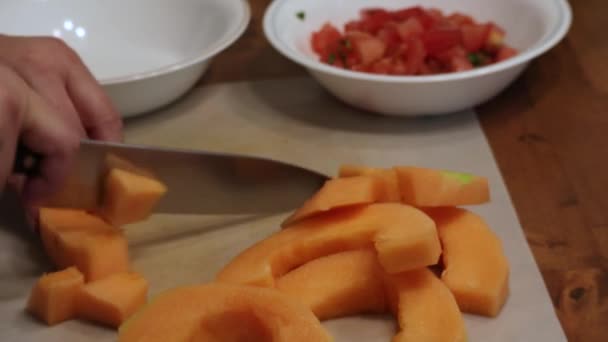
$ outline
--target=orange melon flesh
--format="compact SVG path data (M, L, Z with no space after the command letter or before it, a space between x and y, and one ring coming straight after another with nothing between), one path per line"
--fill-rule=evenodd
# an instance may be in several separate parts
M342 165L339 170L339 177L345 177L368 176L377 177L383 184L384 190L384 194L379 201L382 202L401 202L401 196L397 175L395 169L387 169L373 168L355 165Z
M287 227L300 220L329 211L333 209L356 205L367 204L380 201L384 195L384 190L382 182L377 177L362 176L357 177L339 178L328 180L323 187L282 223L282 227Z
M78 316L82 318L114 327L117 327L145 304L147 298L148 282L140 275L133 272L114 274L103 279L88 283L82 289L77 298L77 308Z
M469 174L415 167L395 167L401 192L401 196L402 202L408 204L419 207L457 206L479 204L488 202L490 197L489 192L489 186L486 178L481 177Z
M149 217L154 208L158 202L167 191L166 186L156 179L141 175L118 168L113 168L108 174L105 181L104 198L102 208L100 208L100 215L115 226L119 226L145 220Z
M444 271L441 278L454 295L462 311L465 312L493 317L499 313L509 294L509 265L505 255L500 240L480 217L469 211L457 208L433 208L426 211L436 221L440 238L444 249L443 254Z
M373 250L355 250L322 257L311 261L279 278L276 283L276 288L280 291L296 298L310 308L318 318L322 320L362 313L381 313L387 311L387 307L384 292L383 276L384 272L377 260Z
M71 266L76 266L84 275L87 281L99 279L111 274L123 272L129 270L128 246L127 241L122 231L111 226L98 217L79 210L42 208L40 212L40 233L45 250L55 265L60 269Z
M312 309L320 319L325 319L358 314L371 311L384 312L391 310L398 318L400 331L392 341L448 341L452 342L465 341L465 328L463 319L454 298L447 287L426 268L401 273L394 275L386 274L378 262L374 250L355 250L335 254L314 260L288 273L277 281L277 289L297 299Z
M274 234L250 247L237 256L218 273L217 280L224 282L271 287L275 286L275 280L289 271L317 258L343 251L365 248L375 248L381 265L388 273L395 273L438 263L441 249L434 222L421 211L413 207L396 203L380 203L367 206L335 211L303 220Z
M392 307L396 307L398 322L401 329L393 338L392 342L413 342L417 341L440 342L463 342L467 340L464 320L453 295L443 282L439 279L428 268L423 268L387 277L387 286L388 298L393 299Z
M76 266L85 276L86 281L93 281L101 279L113 274L125 272L129 271L130 267L128 251L128 243L123 233L117 230L101 232L92 233L77 231L69 231L58 234L58 246L64 256L65 260L69 260L68 264Z
M58 272L51 273L43 275L37 282L33 288L27 304L27 310L35 316L49 325L53 325L73 318L75 317L75 297L84 284L84 276L74 267L70 267Z
M210 283L210 284L172 289L159 295L119 328L119 342L181 342L191 341L222 342L250 341L263 342L287 342L332 341L331 337L326 333L319 321L310 310L292 298L273 289L227 284Z

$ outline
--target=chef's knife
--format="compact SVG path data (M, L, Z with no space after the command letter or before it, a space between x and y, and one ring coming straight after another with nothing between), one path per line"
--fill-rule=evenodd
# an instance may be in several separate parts
M103 180L108 170L108 158L116 158L127 161L146 173L150 173L167 185L168 191L155 208L155 212L166 213L205 214L243 214L280 212L296 208L321 187L328 177L318 172L270 159L233 154L172 149L138 145L132 145L84 140L81 144L76 160L64 186L55 196L42 203L43 206L88 209L98 208L102 199ZM36 172L40 157L30 153L21 146L18 151L14 171L24 173Z

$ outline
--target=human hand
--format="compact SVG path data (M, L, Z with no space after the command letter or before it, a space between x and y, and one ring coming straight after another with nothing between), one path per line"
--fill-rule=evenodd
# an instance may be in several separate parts
M82 138L88 137L92 139L117 141L122 139L122 122L120 116L114 108L109 99L77 54L62 41L58 39L45 37L20 37L0 35L0 63L4 64L14 70L29 86L36 93L50 105L54 108L52 114Z
M40 166L40 174L24 180L22 194L26 202L34 203L56 191L61 184L71 165L73 156L79 147L80 133L74 130L71 122L64 120L43 98L30 88L26 82L12 69L0 64L0 191L12 170L17 143L20 141L33 151L43 156L43 160Z

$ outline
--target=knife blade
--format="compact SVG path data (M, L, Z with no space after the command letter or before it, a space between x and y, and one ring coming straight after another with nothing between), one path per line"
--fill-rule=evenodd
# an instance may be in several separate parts
M43 206L88 209L95 209L101 205L104 178L109 169L108 159L123 160L133 165L142 172L152 174L167 186L168 191L155 208L155 212L162 213L191 214L241 214L276 213L296 208L316 192L329 177L319 172L271 159L243 155L167 148L83 140L76 158L63 188L55 195L42 203ZM15 170L23 170L24 158L20 150L21 157L16 158Z

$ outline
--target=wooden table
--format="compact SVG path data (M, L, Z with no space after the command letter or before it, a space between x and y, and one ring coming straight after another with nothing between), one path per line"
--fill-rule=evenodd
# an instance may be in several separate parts
M484 130L512 197L526 235L543 275L562 325L570 341L608 341L608 194L608 60L607 18L608 0L571 0L575 18L573 26L565 41L533 63L521 78L497 98L477 109ZM249 28L239 41L215 60L207 75L201 80L201 84L235 81L292 77L306 75L305 70L279 55L264 38L261 21L269 0L251 0L253 15Z

